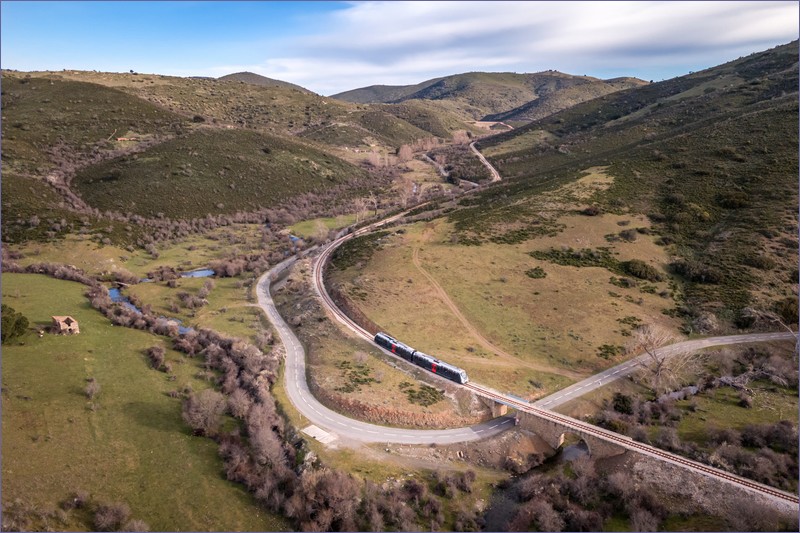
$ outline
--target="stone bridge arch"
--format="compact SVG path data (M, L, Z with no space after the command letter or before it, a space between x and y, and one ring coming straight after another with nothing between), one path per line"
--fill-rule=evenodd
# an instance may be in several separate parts
M525 412L518 412L519 426L524 429L535 433L556 451L564 444L568 434L573 434L586 444L591 457L596 458L609 457L625 453L625 448L602 439L597 438L590 434L564 426L559 423Z
M557 444L559 444L553 448L557 450L567 444L568 439L575 439L575 444L580 443L584 443L588 450L589 455L592 455L592 447L590 442L588 442L584 435L580 433L573 430L566 430L559 436Z

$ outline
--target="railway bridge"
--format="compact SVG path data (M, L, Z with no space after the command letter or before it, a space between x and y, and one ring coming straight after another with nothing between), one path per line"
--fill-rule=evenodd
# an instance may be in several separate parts
M573 427L568 427L563 424L537 415L529 412L520 411L518 415L519 424L521 428L535 433L554 449L557 449L563 445L568 434L572 434L577 436L586 443L590 455L594 458L602 458L625 454L626 448L590 433Z

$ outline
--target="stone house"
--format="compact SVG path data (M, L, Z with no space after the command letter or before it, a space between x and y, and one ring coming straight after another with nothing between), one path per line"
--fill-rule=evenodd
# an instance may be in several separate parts
M78 322L70 316L52 316L53 322L51 329L52 332L58 334L77 334L80 332Z

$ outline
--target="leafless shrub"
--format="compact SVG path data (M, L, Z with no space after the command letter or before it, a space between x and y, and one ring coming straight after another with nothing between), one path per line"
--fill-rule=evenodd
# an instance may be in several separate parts
M182 416L186 422L193 430L196 434L212 436L217 433L221 421L221 417L225 410L226 404L225 398L219 393L211 389L207 389L197 393L190 394L184 403Z
M114 531L119 530L122 525L130 518L130 510L126 503L120 503L104 504L98 506L94 513L93 524L97 531Z
M150 361L152 368L157 369L155 370L161 369L164 364L165 360L165 349L161 346L154 346L147 349L147 355Z
M92 377L87 379L87 384L84 390L85 394L88 399L93 400L99 393L101 388L99 384L94 377Z

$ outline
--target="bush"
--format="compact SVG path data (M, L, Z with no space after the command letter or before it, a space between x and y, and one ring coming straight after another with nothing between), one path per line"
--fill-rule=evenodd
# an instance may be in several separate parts
M119 530L122 525L130 518L130 509L125 503L115 503L108 505L100 505L95 512L93 523L97 531L114 531Z
M540 267L535 267L535 268L527 270L526 273L527 276L534 279L541 279L546 277L546 272Z
M152 368L158 370L162 368L164 364L165 360L165 351L163 347L159 346L153 346L147 350L147 355L150 361Z
M93 400L99 392L101 387L97 381L93 377L87 379L87 384L84 391L88 399Z
M613 397L612 403L614 410L620 413L624 414L633 415L633 401L631 397L622 393L616 392Z
M748 266L762 270L771 270L776 267L776 262L772 258L762 255L749 255L742 260L742 263Z
M2 344L6 344L11 341L21 336L27 331L29 324L28 319L20 313L16 312L12 307L2 304L2 327L1 331L2 339Z
M193 430L197 434L210 436L216 434L220 424L222 415L225 411L227 403L224 396L216 391L210 389L206 389L198 393L191 394L184 403L182 416L186 422Z
M798 296L792 296L782 300L775 305L775 310L782 318L785 323L791 325L796 325L800 321L800 317L798 314Z
M696 261L677 261L670 263L671 269L677 274L682 276L690 281L707 284L719 284L722 280L722 275L721 271L715 268Z
M620 268L626 273L637 278L652 281L662 281L664 276L654 267L640 260L634 259L633 260L625 261L620 263Z

